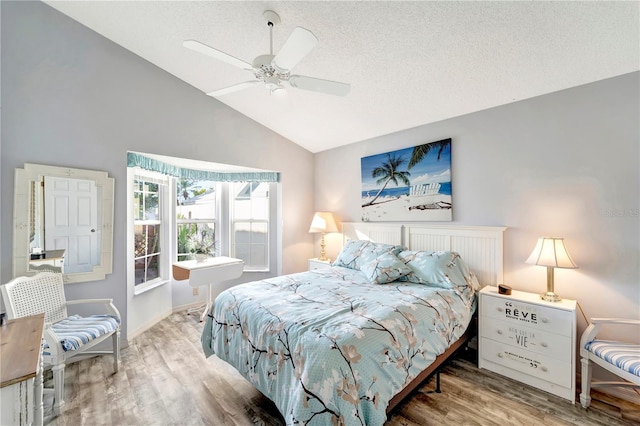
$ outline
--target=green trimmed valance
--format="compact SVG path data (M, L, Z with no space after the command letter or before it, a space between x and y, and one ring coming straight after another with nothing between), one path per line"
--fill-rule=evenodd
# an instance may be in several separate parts
M228 171L199 170L179 167L156 159L150 158L142 154L131 152L127 152L127 167L139 167L143 169L181 178L197 180L208 180L222 182L279 182L279 173L270 171L241 171L243 172Z

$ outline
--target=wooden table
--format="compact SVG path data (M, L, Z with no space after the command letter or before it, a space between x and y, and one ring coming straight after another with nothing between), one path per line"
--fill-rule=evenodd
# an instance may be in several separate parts
M43 418L42 403L42 381L41 346L44 324L44 314L37 315L10 320L0 327L0 380L2 413L0 415L0 424L23 425L42 425Z
M174 263L172 268L173 272L173 276L175 280L189 280L189 285L195 288L197 287L206 286L207 290L207 303L201 307L204 309L199 321L203 321L216 296L222 291L229 287L228 281L239 277L243 274L244 262L240 259L223 256L218 256L209 258L201 262L194 260L183 261Z

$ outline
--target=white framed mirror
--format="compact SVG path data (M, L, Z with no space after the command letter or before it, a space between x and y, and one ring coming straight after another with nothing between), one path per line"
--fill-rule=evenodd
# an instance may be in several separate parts
M24 168L15 169L13 251L13 276L32 275L43 270L62 272L66 283L71 283L101 280L112 272L113 244L114 179L109 177L107 172L25 163Z

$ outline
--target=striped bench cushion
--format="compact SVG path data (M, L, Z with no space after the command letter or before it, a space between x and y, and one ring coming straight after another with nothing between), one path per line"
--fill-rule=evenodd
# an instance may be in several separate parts
M600 358L617 367L632 374L640 377L640 345L621 342L601 340L594 340L586 344L585 349L586 349Z
M73 315L51 325L51 327L61 340L61 344L64 351L76 351L82 346L94 340L99 337L112 332L118 328L120 321L117 317L110 315L95 315L86 317L82 317L78 315Z

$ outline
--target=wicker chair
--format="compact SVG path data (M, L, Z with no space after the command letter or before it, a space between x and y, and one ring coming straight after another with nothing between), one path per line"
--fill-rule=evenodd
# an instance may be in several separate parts
M45 313L45 325L43 340L43 361L46 367L51 367L53 374L53 389L45 389L45 392L54 392L53 412L59 414L64 404L64 375L65 363L72 358L78 356L111 354L114 358L114 372L118 371L120 339L120 314L110 299L92 299L65 301L63 275L59 273L43 272L30 277L19 277L0 287L8 318L11 319ZM79 304L99 304L104 306L105 314L82 317L78 315L69 316L66 307ZM111 337L112 339L112 350L91 351L89 350Z
M590 404L591 400L590 393L591 387L604 386L623 386L640 387L640 344L636 342L627 342L596 339L597 334L603 325L620 325L636 326L640 325L640 320L607 318L592 318L590 324L581 337L580 350L582 369L582 390L580 396L581 405L586 409ZM593 362L622 379L618 381L592 381L592 368ZM636 332L634 336L638 336L638 327L633 327Z

